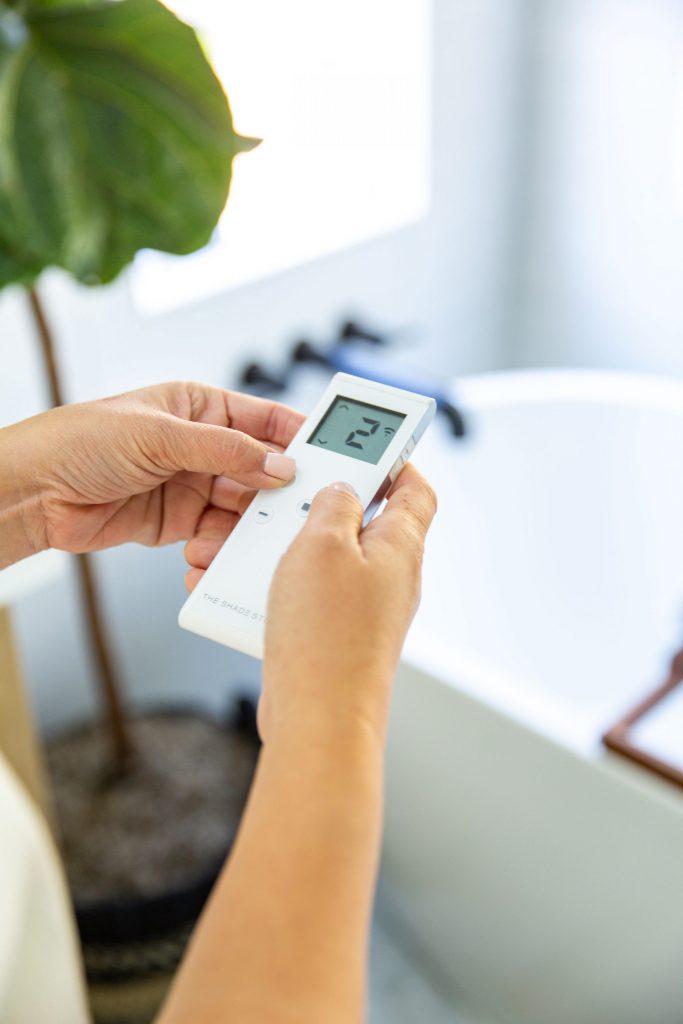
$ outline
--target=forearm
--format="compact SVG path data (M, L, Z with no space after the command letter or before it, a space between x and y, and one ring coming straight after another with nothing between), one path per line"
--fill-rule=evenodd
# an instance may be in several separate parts
M158 1024L188 1024L199 1019L205 1024L282 1024L290 1020L299 1024L357 1024L364 1016L367 936L376 875L381 829L383 743L379 732L359 721L314 723L299 720L296 725L272 738L264 748L246 814L235 847L196 932L188 954Z
M32 471L23 436L26 427L25 423L0 429L0 569L45 548L46 544L41 507L41 491L36 475Z

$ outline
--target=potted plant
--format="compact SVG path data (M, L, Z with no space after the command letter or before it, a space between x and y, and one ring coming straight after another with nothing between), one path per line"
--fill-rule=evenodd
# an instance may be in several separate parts
M0 289L12 285L24 288L42 350L52 402L61 405L64 399L50 319L39 290L40 274L49 267L61 268L85 286L98 286L113 281L143 247L184 255L208 243L228 197L233 159L259 142L235 133L228 101L192 29L156 0L0 0ZM243 802L257 753L252 709L242 702L231 722L229 744L217 725L174 713L138 719L129 715L99 604L97 579L90 556L75 556L89 635L102 694L103 722L86 725L48 746L64 852L92 977L102 989L123 974L147 985L147 1009L116 1010L116 993L101 998L100 1019L143 1019L160 992L148 979L173 969L185 936L211 884ZM199 815L204 831L194 849L187 846L186 826L180 844L168 833L159 840L161 806L167 819L177 818L173 785L186 769L177 799L197 809L198 793L209 794L216 776L231 795ZM188 790L186 774L198 770L191 753L207 743L214 743L214 775ZM185 765L157 764L169 745L184 751ZM136 885L135 872L152 879L152 886ZM154 860L155 835L164 854ZM103 853L95 865L91 860L98 847ZM219 825L211 832L212 812Z

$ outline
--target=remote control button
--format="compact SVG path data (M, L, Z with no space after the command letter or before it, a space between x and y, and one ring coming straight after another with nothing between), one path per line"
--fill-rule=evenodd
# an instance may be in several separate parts
M297 504L297 512L300 516L306 518L310 510L312 502L312 498L307 498Z
M402 454L404 463L407 462L410 456L415 448L416 444L415 440L413 436L411 436L404 449Z
M270 521L273 517L273 510L267 507L261 507L256 509L254 516L254 522L264 524Z
M388 477L390 484L393 484L400 472L403 467L404 463L402 456L399 456L389 472Z

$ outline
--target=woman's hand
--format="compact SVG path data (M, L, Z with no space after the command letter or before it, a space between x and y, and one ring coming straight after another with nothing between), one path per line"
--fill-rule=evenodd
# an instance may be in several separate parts
M420 582L425 538L437 507L433 490L413 465L407 465L393 485L385 510L361 531L362 508L351 487L342 483L332 484L315 497L303 529L281 561L270 588L265 636L264 699L260 714L264 737L282 725L288 729L312 719L341 720L346 715L383 728L388 710L390 688L402 644L420 600Z
M106 548L128 541L159 545L197 536L227 535L255 489L280 486L294 475L294 461L279 452L288 445L305 417L276 403L195 383L170 383L147 388L103 400L61 407L8 428L0 433L0 516L10 521L13 504L19 511L22 531L8 530L20 552L0 552L0 566L46 546L77 552Z
M391 683L406 632L419 601L421 566L425 537L436 510L435 492L410 463L401 473L390 493L386 509L361 532L363 509L351 486L341 483L325 488L315 497L305 525L280 562L270 590L266 630L263 696L259 710L259 725L265 740L273 721L283 718L291 729L297 717L315 714L340 717L347 713L366 716L374 722L383 722ZM186 557L191 566L185 579L189 590L194 588L220 548L226 535L218 528L214 536L199 536L186 546Z
M408 464L394 484L384 511L361 532L363 509L352 488L340 482L324 489L315 498L305 525L280 562L270 590L265 638L264 695L259 721L265 739L281 726L288 730L311 721L339 722L346 717L383 729L388 709L391 684L405 636L419 602L424 540L436 510L435 493L414 466Z

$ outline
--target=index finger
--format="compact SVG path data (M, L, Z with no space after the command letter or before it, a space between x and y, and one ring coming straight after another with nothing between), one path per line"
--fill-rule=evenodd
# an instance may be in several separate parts
M437 502L434 490L418 470L411 464L407 464L400 474L389 492L387 504L383 512L373 520L360 535L360 542L363 547L370 545L379 540L400 546L409 535L422 546L437 509Z
M237 392L226 392L226 404L230 426L259 440L276 444L284 448L290 443L305 419L303 414L279 402Z
M234 429L248 435L257 440L284 448L289 444L305 419L303 414L281 403L255 396L222 389L214 386L191 381L186 383L167 385L172 398L176 398L179 387L182 395L190 398L189 409L184 413L178 413L175 405L168 410L191 420Z

